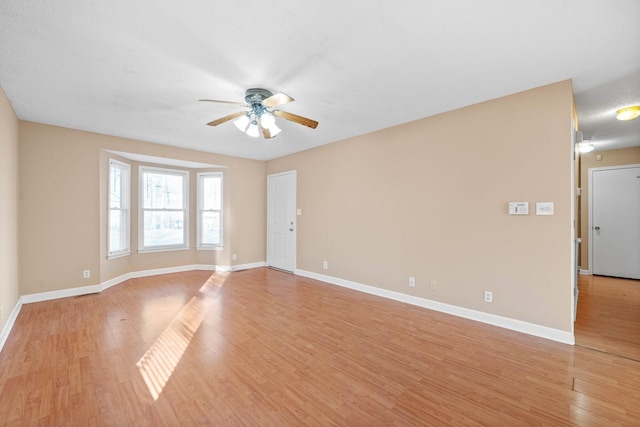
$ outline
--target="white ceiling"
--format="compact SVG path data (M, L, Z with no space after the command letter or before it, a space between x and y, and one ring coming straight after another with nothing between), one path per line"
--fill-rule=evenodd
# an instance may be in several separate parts
M266 160L565 79L573 79L580 125L599 150L640 145L640 119L624 123L612 118L616 108L640 103L640 1L634 0L455 0L425 1L405 0L337 1L251 0L227 2L200 0L177 2L138 1L48 1L2 0L0 7L0 83L20 119L211 152ZM283 132L272 140L253 139L241 133L229 122L214 128L205 123L238 110L238 106L198 102L203 97L241 102L248 87L261 87L288 94L297 100L280 108L321 122L316 130L279 120Z

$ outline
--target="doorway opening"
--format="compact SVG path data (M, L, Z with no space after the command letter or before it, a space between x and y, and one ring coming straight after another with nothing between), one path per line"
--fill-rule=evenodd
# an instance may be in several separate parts
M640 282L638 274L640 267L640 234L640 200L640 164L636 164L640 158L640 148L591 153L580 156L579 186L581 190L578 217L578 228L582 242L580 261L581 273L578 280L579 294L574 332L576 345L581 346L635 360L640 360ZM627 227L627 218L632 222Z

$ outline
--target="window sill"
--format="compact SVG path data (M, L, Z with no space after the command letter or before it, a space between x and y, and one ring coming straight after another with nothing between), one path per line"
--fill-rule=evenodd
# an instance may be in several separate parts
M212 251L223 251L225 247L221 246L199 246L195 249L199 250Z
M129 256L131 255L131 251L126 251L128 252L121 252L108 255L107 258L109 260L125 257Z
M160 247L148 248L138 249L138 253L140 254L149 253L160 252L177 251L188 250L191 248L188 246L173 246L169 247Z

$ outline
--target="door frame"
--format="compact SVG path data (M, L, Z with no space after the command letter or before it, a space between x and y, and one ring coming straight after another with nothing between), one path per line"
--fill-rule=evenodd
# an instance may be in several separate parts
M270 188L269 183L271 178L280 176L289 175L293 175L293 195L292 212L291 212L294 224L293 225L294 230L292 240L293 238L293 270L290 272L295 273L297 266L297 191L297 170L290 170L282 172L267 175L267 201L266 220L267 224L266 231L267 234L266 239L266 263L267 267L271 267L270 262L269 246L270 232L270 205L269 207L270 199Z
M629 164L625 165L606 166L593 168L588 168L588 211L589 215L588 226L588 253L589 273L593 275L593 248L594 244L593 235L593 190L593 173L599 171L625 169L636 168L640 167L640 164Z

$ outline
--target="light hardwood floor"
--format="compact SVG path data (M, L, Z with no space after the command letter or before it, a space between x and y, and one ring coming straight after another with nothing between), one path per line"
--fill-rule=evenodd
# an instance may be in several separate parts
M578 308L575 326L575 334L576 344L640 361L640 280L623 279L600 276L583 276L579 276L579 289Z
M640 363L613 355L541 339L267 269L262 268L232 273L189 272L129 280L100 294L24 305L0 357L0 425L114 425L170 425L334 425L349 426L372 425L490 425L495 426L638 425L640 418Z

